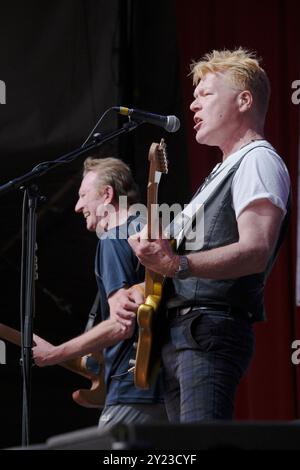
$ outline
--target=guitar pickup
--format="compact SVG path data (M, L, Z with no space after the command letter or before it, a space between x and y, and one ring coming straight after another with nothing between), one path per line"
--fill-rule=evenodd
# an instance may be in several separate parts
M135 359L130 359L129 362L129 366L131 366L128 370L128 372L133 373L135 371L135 367L136 361Z

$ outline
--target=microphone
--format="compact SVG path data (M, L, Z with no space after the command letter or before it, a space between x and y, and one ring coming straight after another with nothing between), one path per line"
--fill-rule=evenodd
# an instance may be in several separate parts
M136 109L131 109L124 107L120 106L118 107L113 107L112 109L122 115L131 117L133 120L140 121L148 123L162 127L168 132L175 132L179 130L180 126L180 121L177 117L173 115L169 116L165 116L154 114L144 111Z

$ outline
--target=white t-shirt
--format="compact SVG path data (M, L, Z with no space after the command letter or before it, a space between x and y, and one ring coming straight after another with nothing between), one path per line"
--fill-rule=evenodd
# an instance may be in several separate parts
M248 146L238 151L241 156L247 151L252 149L244 158L234 176L231 189L232 193L233 205L237 218L246 207L252 202L259 199L267 199L282 210L285 215L286 207L290 189L290 180L288 171L285 164L272 146L266 140L254 141ZM228 164L233 156L237 157L237 152L234 153L224 161Z
M177 247L188 231L196 212L210 196L233 166L245 155L233 178L231 189L232 195L232 204L237 219L243 210L252 202L259 199L267 199L282 210L284 215L286 214L286 206L288 199L290 188L290 180L288 171L283 161L276 152L274 148L265 140L260 140L251 142L225 159L225 161L216 165L211 174L213 177L199 193L174 220L172 224L164 230L169 237L170 232L177 240ZM205 214L201 212L202 216Z

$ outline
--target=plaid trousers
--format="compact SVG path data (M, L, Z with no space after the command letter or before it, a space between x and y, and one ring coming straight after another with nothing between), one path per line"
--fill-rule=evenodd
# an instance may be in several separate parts
M236 390L240 380L249 365L254 350L254 337L250 320L234 317L234 312L206 311L195 310L183 316L175 316L170 322L167 341L164 345L162 351L163 370L165 393L165 404L169 420L173 422L183 422L187 423L204 421L233 419L234 405Z

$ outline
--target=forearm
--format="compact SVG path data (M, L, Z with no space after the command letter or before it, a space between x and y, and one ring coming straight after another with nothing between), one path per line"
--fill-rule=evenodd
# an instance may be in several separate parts
M190 269L192 277L198 277L212 279L225 279L236 278L264 271L266 260L266 254L265 250L261 250L257 247L252 249L246 248L239 242L210 250L188 255Z
M107 320L100 323L88 331L79 336L68 341L58 346L54 346L47 356L45 361L45 365L51 365L66 361L84 355L97 351L114 344L124 338L124 327L114 320Z

